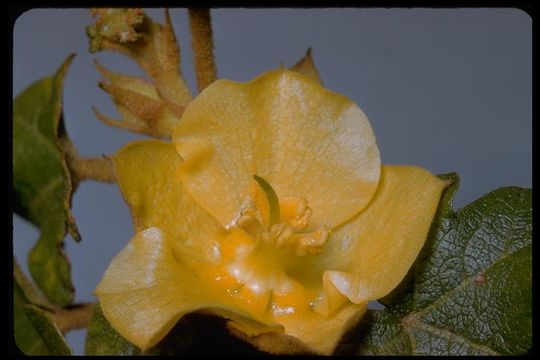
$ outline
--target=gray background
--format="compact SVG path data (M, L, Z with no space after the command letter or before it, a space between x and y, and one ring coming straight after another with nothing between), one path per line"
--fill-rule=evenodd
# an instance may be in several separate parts
M435 173L458 171L461 177L461 188L457 195L456 206L461 207L485 193L504 185L531 186L532 172L532 20L526 13L515 9L218 9L213 12L215 52L220 77L245 82L258 74L281 65L290 66L303 56L306 49L312 47L315 62L327 88L343 94L357 102L371 120L384 163L420 165ZM143 76L134 62L120 55L111 53L89 54L84 28L93 21L84 9L35 9L24 14L18 19L14 31L13 88L15 96L33 82L54 72L69 53L77 53L65 82L64 109L67 131L81 153L88 156L112 153L131 140L142 137L107 127L96 120L91 110L93 104L108 116L118 116L108 96L96 86L99 78L92 61L95 57L111 70ZM66 238L66 249L72 261L73 280L77 291L75 301L95 301L91 294L113 256L126 245L133 234L128 211L115 185L84 182L74 196L73 211L83 238L79 245ZM195 89L187 13L186 9L172 9L171 16L181 47L183 73L191 88ZM18 216L14 216L14 253L22 263L38 236L38 231ZM77 355L83 353L85 330L69 332L67 337ZM164 19L162 10L148 10L149 15L160 22Z

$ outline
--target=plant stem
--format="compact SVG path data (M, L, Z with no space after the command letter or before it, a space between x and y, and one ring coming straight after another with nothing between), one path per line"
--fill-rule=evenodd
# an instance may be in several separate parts
M195 66L197 83L199 91L201 91L217 79L217 73L213 51L213 42L211 22L210 9L189 9L189 15Z
M77 175L80 180L86 180L90 179L102 182L113 183L115 182L115 177L111 161L106 158L85 158L79 157L79 158L72 159L71 163L68 159L68 163L70 167Z
M108 158L90 157L89 158L81 157L71 140L67 136L63 136L60 138L61 146L65 153L68 166L73 176L74 189L81 180L93 180L103 182L114 183L116 180L112 163Z
M65 308L56 310L54 313L54 321L59 330L64 333L70 330L82 328L87 327L90 321L95 303L83 303L81 304L77 304L71 305Z

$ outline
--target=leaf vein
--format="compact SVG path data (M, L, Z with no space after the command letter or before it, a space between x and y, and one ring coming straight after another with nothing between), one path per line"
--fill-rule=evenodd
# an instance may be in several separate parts
M40 204L45 200L47 199L47 195L57 188L61 185L63 184L63 179L60 177L55 177L47 183L47 185L43 187L39 193L33 198L29 205L29 208L32 212L37 209Z
M493 355L502 355L484 345L478 344L466 338L447 329L442 328L431 325L424 322L418 319L414 319L416 320L408 327L404 327L406 332L410 338L414 338L414 335L411 330L415 328L421 330L434 334L434 335L443 337L450 341L451 339L456 340L482 352L486 354ZM413 354L417 352L414 350ZM412 345L412 339L411 341L411 347Z
M457 286L450 290L444 293L432 303L424 308L416 312L410 314L423 314L430 310L437 307L441 303L446 301L454 293L462 290L462 288L469 284L473 280L476 275L473 276L465 277ZM530 246L530 244L524 244L524 245L516 249L512 252L500 257L500 258L484 268L482 271L484 273L486 272L508 257L527 246Z
M60 153L60 149L56 147L40 132L33 126L24 121L17 121L18 125L22 125L23 127L34 135L33 137L37 138L40 142L41 143L48 149L56 155L56 154Z

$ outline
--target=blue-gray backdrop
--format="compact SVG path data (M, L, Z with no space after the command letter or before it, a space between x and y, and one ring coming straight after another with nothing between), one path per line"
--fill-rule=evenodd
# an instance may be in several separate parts
M461 176L461 187L455 205L459 207L498 187L507 185L532 186L532 20L526 13L516 9L329 9L217 9L212 12L216 58L220 77L245 82L260 73L281 65L290 66L303 56L308 47L312 47L314 59L327 88L341 93L356 101L369 117L379 145L384 163L419 165L439 174L456 170ZM114 107L106 94L95 85L100 78L92 63L95 57L111 70L142 75L135 63L118 54L108 53L89 54L85 27L93 21L86 9L34 9L24 14L17 20L14 31L13 90L15 96L33 82L54 72L69 53L77 53L65 83L64 104L65 123L70 136L82 154L88 156L112 153L128 142L141 137L108 127L96 120L91 110L94 104L108 116L117 116ZM66 238L66 249L71 259L77 301L93 301L92 292L113 256L124 247L133 234L129 213L115 185L84 182L74 196L73 211L83 238L80 245ZM180 43L183 70L191 89L195 88L187 9L172 9L171 16ZM38 230L18 216L14 216L14 253L21 263L25 263L26 255L38 237ZM83 353L85 330L69 332L67 336L76 354ZM147 12L156 20L163 21L163 10L152 9Z

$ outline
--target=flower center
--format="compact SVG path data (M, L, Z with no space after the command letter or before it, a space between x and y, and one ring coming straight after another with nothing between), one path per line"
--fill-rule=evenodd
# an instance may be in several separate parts
M312 212L306 199L289 197L280 202L271 186L263 179L255 175L254 180L249 189L249 196L232 225L242 229L259 242L281 249L287 249L297 256L301 257L321 252L328 239L329 229L324 225L313 231L305 232L301 231L308 227Z
M309 227L312 211L306 199L293 197L286 198L280 201L271 186L262 178L255 176L248 190L248 195L234 221L227 227L231 234L236 234L222 244L223 264L229 277L234 278L240 286L262 296L264 294L270 295L274 303L284 296L302 299L303 307L309 308L311 302L320 290L318 285L314 287L313 284L320 284L319 274L315 271L307 278L313 278L308 287L304 280L305 276L300 278L295 275L309 267L308 258L322 251L329 237L329 229L324 225L314 230L306 231Z
M261 242L268 246L273 246L279 249L287 249L296 255L301 257L321 252L328 239L329 232L325 224L315 231L307 232L301 232L309 223L309 218L311 214L311 209L307 206L307 202L304 198L297 201L289 201L293 208L297 209L294 216L287 219L283 219L282 222L268 226L265 226L262 214L251 203L244 207L235 223L237 227L243 229L259 242Z

